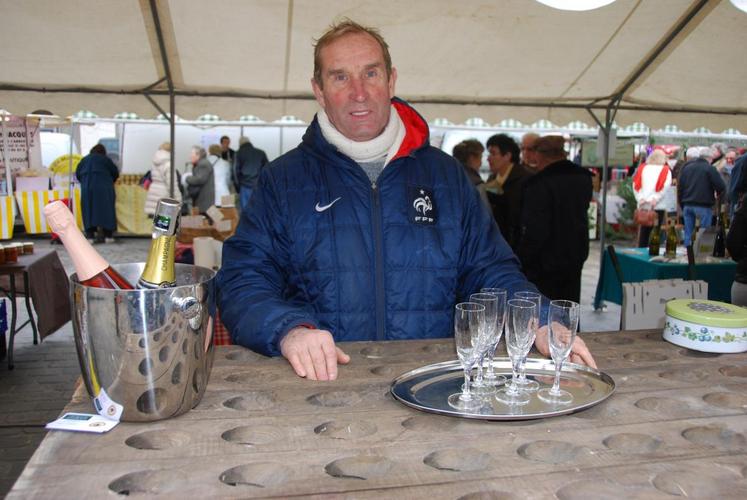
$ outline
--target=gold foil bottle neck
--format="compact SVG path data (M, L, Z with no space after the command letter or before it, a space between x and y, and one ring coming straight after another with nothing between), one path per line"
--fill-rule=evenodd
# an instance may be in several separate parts
M139 288L157 288L172 287L176 286L175 267L175 250L176 236L160 236L152 240L147 262L138 283Z

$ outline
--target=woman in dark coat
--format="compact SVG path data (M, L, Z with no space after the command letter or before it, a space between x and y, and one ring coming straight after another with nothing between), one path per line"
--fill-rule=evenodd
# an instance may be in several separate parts
M95 239L96 243L111 242L113 232L116 228L115 197L114 183L119 175L118 167L106 156L107 152L103 145L97 144L90 150L90 154L83 158L76 169L76 176L81 185L81 194L82 216L86 234L89 239Z

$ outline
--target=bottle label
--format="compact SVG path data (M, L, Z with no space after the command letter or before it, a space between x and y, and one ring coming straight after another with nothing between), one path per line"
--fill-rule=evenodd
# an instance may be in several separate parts
M170 217L163 215L155 215L153 223L154 228L160 229L164 231L169 231L170 229L172 219Z
M175 268L174 264L175 260L175 248L176 236L161 236L152 240L151 246L147 261L143 272L138 283L140 288L152 288L171 287L176 286Z

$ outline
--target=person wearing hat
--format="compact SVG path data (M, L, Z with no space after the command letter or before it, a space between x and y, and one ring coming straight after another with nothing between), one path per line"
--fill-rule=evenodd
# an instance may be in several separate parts
M587 211L592 197L592 173L567 159L562 136L548 136L537 139L534 150L537 173L525 182L521 214L521 231L517 252L527 278L536 285L541 292L550 299L565 299L580 302L581 271L589 252L588 219Z

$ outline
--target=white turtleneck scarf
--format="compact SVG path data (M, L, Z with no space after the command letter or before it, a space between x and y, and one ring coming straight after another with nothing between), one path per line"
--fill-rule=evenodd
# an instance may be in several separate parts
M326 112L322 109L318 111L317 118L324 138L342 153L349 157L361 166L373 183L386 165L390 162L399 149L405 136L405 127L396 109L392 105L388 123L380 135L368 141L359 142L351 140L340 133L329 120Z

